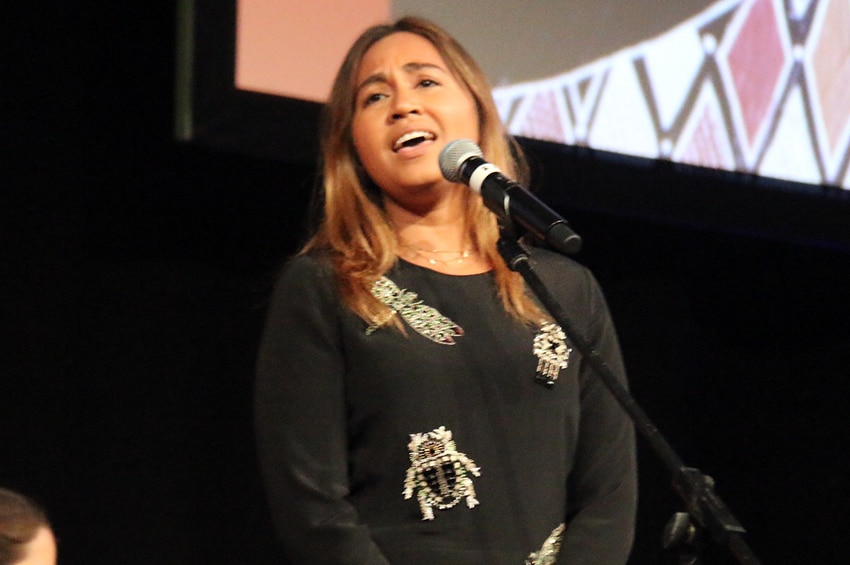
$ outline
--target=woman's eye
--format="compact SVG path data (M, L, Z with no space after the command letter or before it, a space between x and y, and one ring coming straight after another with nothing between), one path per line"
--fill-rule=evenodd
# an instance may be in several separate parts
M363 101L363 106L365 107L380 100L385 96L381 93L373 93L366 96Z
M424 87L428 87L437 86L439 83L431 79L422 79L419 84L420 86Z

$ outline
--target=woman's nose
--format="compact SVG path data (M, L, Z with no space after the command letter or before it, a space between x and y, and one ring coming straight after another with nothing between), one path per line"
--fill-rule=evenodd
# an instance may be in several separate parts
M421 110L416 94L411 92L399 91L395 96L392 114L392 119L395 120L401 119L411 114L419 114Z

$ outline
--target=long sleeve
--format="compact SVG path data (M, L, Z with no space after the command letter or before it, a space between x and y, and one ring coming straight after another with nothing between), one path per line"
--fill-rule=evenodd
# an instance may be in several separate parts
M372 540L366 527L359 522L357 512L346 499L349 493L345 396L343 378L344 364L339 335L339 307L330 273L310 257L300 257L290 262L278 281L273 294L258 357L255 393L255 425L260 461L277 535L292 563L371 565L388 565L387 561Z
M584 361L581 371L581 409L579 438L574 465L568 483L568 521L558 561L559 565L593 563L597 565L622 564L627 561L633 542L635 516L637 503L637 480L635 439L632 422L603 382ZM590 310L587 338L622 384L626 386L626 378L616 333L602 292L592 275L587 272Z

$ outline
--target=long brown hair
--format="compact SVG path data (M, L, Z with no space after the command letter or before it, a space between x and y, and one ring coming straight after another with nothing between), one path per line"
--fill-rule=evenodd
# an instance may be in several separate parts
M391 24L377 25L366 30L350 48L338 72L322 116L321 137L323 180L322 192L323 217L314 234L300 253L316 249L329 251L344 303L368 323L383 323L393 318L388 308L370 293L371 285L395 264L398 244L395 233L383 210L379 191L360 165L352 135L356 75L366 51L378 41L394 33L409 32L425 38L435 46L452 73L471 93L478 111L481 148L487 159L515 178L525 176L526 167L519 147L503 128L486 76L461 44L433 22L418 17L404 17ZM495 217L484 205L481 198L469 193L466 200L466 224L470 241L493 266L499 294L506 310L519 319L534 324L544 315L526 293L521 277L507 267L497 251L498 227Z

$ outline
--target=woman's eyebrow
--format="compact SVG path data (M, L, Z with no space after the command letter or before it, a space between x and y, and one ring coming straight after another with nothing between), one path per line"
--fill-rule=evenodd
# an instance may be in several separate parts
M433 63L411 62L403 65L402 68L404 71L409 73L425 69L433 69L442 72L447 72L440 66ZM378 72L369 76L358 85L355 90L355 94L358 94L362 89L371 84L388 82L387 75L383 72Z

